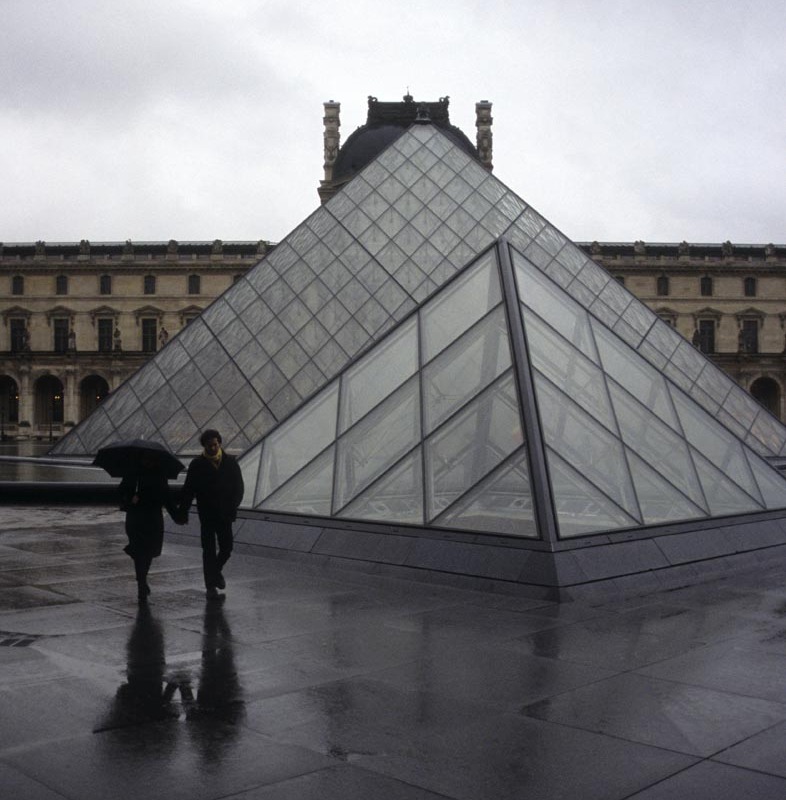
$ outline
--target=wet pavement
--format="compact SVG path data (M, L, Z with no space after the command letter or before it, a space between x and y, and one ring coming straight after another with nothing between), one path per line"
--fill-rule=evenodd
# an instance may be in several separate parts
M568 799L767 798L786 798L786 568L744 573L715 582L608 605L563 604L238 554L226 566L227 593L220 601L205 600L198 548L167 542L151 573L151 602L140 609L119 513L110 510L9 508L0 508L0 796L22 800L191 799L288 800Z

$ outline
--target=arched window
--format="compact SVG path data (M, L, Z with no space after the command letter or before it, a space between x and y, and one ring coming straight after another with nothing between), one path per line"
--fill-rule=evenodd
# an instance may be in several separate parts
M669 292L669 280L668 276L662 275L657 278L656 291L658 296L668 296Z
M16 424L18 421L18 387L16 381L8 376L4 375L0 377L0 421L4 424Z
M708 276L703 276L700 280L700 292L701 296L712 296L713 292L713 281L712 277Z
M59 425L64 421L63 412L63 385L59 379L49 374L38 379L35 384L35 422L37 426L42 427L53 424Z
M109 392L109 388L106 380L98 375L90 375L82 380L80 387L80 420L86 418L101 402Z
M744 296L749 297L755 297L757 293L757 281L755 277L745 277L743 284Z
M752 396L776 417L780 417L780 389L776 381L768 377L762 377L755 380L750 387L750 392Z

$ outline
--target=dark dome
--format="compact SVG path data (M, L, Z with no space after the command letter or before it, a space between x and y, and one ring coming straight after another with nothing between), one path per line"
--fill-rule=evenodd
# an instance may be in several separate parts
M478 160L478 152L468 138L460 129L450 124L447 110L448 98L441 98L437 103L415 103L409 95L400 103L382 103L369 96L369 109L367 123L354 131L340 148L333 169L333 183L344 183L360 171L398 138L413 124L427 123L436 126L467 154Z

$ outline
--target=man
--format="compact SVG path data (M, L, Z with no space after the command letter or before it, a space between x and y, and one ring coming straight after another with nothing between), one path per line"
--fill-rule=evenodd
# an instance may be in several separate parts
M208 429L199 437L204 452L192 460L188 468L179 506L181 515L185 518L195 496L200 524L204 579L208 597L218 597L218 589L225 589L226 585L222 572L223 567L229 559L233 548L232 524L236 518L236 513L244 495L244 485L241 471L237 459L221 450L222 438L218 430Z

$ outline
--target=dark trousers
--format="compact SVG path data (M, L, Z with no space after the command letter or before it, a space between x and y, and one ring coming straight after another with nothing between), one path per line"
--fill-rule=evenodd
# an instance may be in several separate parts
M202 519L200 523L204 580L206 588L216 587L216 578L230 557L233 547L232 521L226 519Z

